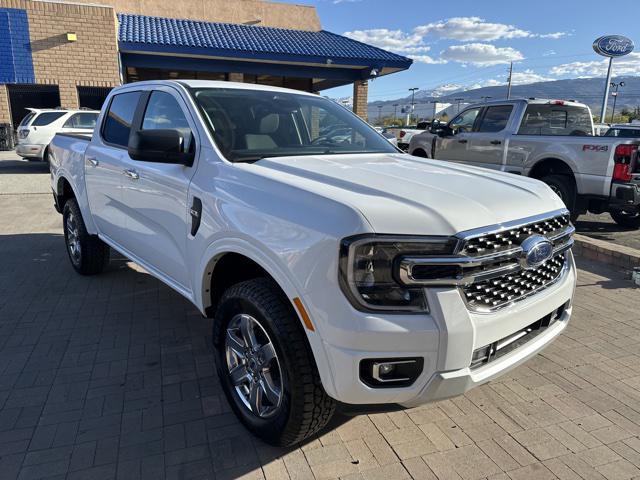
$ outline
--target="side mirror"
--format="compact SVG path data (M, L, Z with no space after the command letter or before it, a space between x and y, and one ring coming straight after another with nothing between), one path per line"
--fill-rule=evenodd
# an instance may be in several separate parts
M156 130L140 130L133 132L130 138L128 148L128 153L131 158L135 160L171 164L180 164L188 166L192 166L195 157L193 152L184 152L185 139L181 131L173 129L160 129Z

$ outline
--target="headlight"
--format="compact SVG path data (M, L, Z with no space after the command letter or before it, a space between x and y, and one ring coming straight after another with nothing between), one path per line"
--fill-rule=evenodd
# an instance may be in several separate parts
M361 235L344 239L341 244L340 255L340 283L342 290L355 308L366 311L429 312L424 287L403 285L399 280L399 269L401 258L409 256L414 257L452 254L457 241L449 237L412 237L377 235Z

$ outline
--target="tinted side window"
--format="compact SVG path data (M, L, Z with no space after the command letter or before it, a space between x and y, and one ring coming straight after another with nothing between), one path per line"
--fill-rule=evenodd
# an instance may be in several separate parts
M171 95L165 92L159 91L154 91L151 95L147 105L142 124L142 129L147 130L170 129L177 130L181 133L184 140L183 151L189 151L192 137L191 129L182 109L176 99Z
M31 126L45 126L50 124L66 114L66 112L45 112L38 115L32 122Z
M578 136L592 135L592 121L587 108L573 106L557 105L549 105L534 104L528 106L518 133L524 135Z
M481 132L499 132L505 129L514 106L508 105L488 107L483 118L478 131Z
M63 126L63 128L76 128L93 129L96 124L98 114L94 113L78 113L73 115L67 120Z
M133 119L140 95L140 92L128 92L115 95L112 100L105 120L102 132L104 141L124 147L127 147Z
M474 124L479 113L481 109L475 108L463 112L459 115L450 123L450 127L454 130L456 130L459 132L468 132L472 131Z
M27 126L31 120L36 114L35 112L31 112L27 114L20 123L19 126Z

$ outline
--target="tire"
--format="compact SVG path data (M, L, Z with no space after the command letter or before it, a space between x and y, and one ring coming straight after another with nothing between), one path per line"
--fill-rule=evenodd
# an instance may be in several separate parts
M92 275L100 273L105 269L109 262L110 254L110 248L95 235L88 234L78 205L75 199L66 200L63 210L63 225L66 249L73 268L82 275Z
M540 180L548 185L560 198L565 204L571 215L571 221L574 222L579 215L579 213L576 208L576 189L575 184L571 178L571 177L564 175L549 175L541 178Z
M223 389L232 408L243 424L254 434L268 443L279 446L290 446L301 441L325 427L334 414L336 402L324 392L313 356L300 322L290 303L273 281L266 278L258 278L233 285L223 294L215 315L213 331L214 346L217 354L217 370ZM263 357L247 352L247 346L250 342L260 347L259 352L266 352ZM242 325L251 325L254 342L244 340L252 336L242 334L248 330ZM254 402L254 398L261 398L261 403ZM244 351L241 355L235 354L239 349Z
M635 213L627 213L623 211L615 211L610 213L612 219L619 225L626 228L633 229L640 229L640 211Z

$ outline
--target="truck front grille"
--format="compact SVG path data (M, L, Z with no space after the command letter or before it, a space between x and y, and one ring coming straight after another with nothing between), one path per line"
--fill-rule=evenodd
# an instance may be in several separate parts
M513 274L508 274L464 286L461 289L468 306L473 310L496 309L513 301L530 295L548 286L558 280L564 268L566 260L564 252L550 259L539 267L529 270L521 270Z
M461 253L471 256L477 256L509 250L520 245L522 241L531 235L537 234L552 238L563 232L570 224L570 218L568 213L543 220L528 224L496 232L488 233L481 233L466 240Z
M575 230L571 224L568 210L563 210L544 216L538 216L506 224L459 233L458 244L453 255L440 257L403 257L399 265L401 282L410 285L439 286L454 286L458 288L469 310L481 313L490 312L530 296L550 286L558 280L569 265L569 251L573 244L572 236ZM533 241L548 240L552 245L551 256L543 263L538 265L529 263L530 246L522 243L531 236L544 237Z

